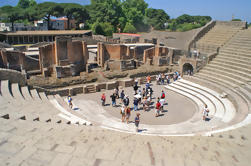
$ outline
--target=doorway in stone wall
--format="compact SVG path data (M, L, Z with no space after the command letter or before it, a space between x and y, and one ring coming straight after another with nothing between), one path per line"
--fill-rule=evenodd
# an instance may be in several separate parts
M183 69L182 72L183 70L183 75L193 75L193 71L194 71L193 65L189 64L191 63L186 63L183 65Z

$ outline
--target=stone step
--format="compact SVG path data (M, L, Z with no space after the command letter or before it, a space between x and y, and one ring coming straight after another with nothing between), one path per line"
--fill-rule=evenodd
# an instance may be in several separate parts
M13 83L12 85L11 83L12 88L12 92L14 97L15 98L20 101L24 100L24 98L22 94L21 90L18 84L17 83Z
M36 89L34 89L30 90L30 91L33 99L36 100L41 101L41 99Z
M33 99L31 95L28 87L26 86L21 88L22 89L22 93L25 99L25 100L30 101L34 100Z
M227 48L228 47L224 48L226 47L220 49L220 53L233 54L245 56L249 56L248 57L250 56L250 52L248 52L242 49L238 50L238 48L229 48L231 47Z
M45 92L39 92L39 95L43 101L48 101L47 94L46 96Z
M195 90L196 91L200 90L200 93L204 93L204 95L207 95L216 106L216 113L221 113L224 109L224 114L223 121L226 122L230 122L233 118L235 115L236 111L233 105L228 99L220 98L220 94L210 89L186 80L182 79L178 81L184 84L183 85L185 84L187 88L191 88Z
M215 59L212 61L217 62L219 62L223 64L227 64L235 66L239 66L243 68L246 68L250 70L251 68L251 66L244 64L232 61L226 60L228 59L223 60L219 59Z
M249 56L243 56L235 54L231 54L221 53L216 56L219 57L232 58L239 59L245 61L250 61L251 60L251 56L247 57Z
M216 107L212 101L207 97L196 91L194 91L185 87L184 87L178 83L173 82L175 83L173 83L168 85L174 88L178 89L182 91L192 95L202 100L204 104L207 104L210 111L210 116L214 116L216 113ZM219 118L222 118L224 114L224 110L220 115L218 114L216 115L219 115Z
M224 49L229 49L229 50L237 52L238 51L239 52L243 52L250 53L251 50L250 47L243 45L239 44L241 45L231 44L226 44L228 45L224 46Z
M213 95L207 91L203 91L204 87L200 86L200 88L198 88L193 86L192 87L190 83L185 83L181 81L183 80L178 80L180 81L177 81L173 84L178 84L178 85L183 87L184 88L188 89L200 94L209 99L214 106L215 108L215 112L214 114L210 114L212 115L222 119L223 118L225 113L225 109L223 103ZM229 122L224 120L223 120L225 122Z
M209 64L206 66L207 68L216 69L224 71L231 73L234 73L250 80L251 78L251 74L237 70L233 68L230 66L229 67L223 66L220 64L220 65L209 63L211 64Z
M213 60L219 59L222 60L226 60L240 63L247 65L251 66L249 65L251 65L251 61L249 61L243 60L239 58L234 58L228 57L224 56L226 57L218 56Z
M214 77L218 77L233 83L237 86L243 85L246 84L246 83L240 80L239 80L232 76L227 75L229 74L226 75L224 72L211 70L203 70L205 69L202 70L198 73L201 73L216 76Z
M237 88L241 85L238 85L238 84L228 80L224 79L223 78L218 76L219 75L215 75L213 74L212 76L212 73L206 72L205 73L200 72L195 74L198 76L200 76L205 78L206 77L216 80L223 82L228 86L233 88Z
M197 74L192 77L187 77L185 78L198 84L202 84L202 85L215 90L216 89L219 93L223 93L223 92L228 94L227 98L231 100L231 101L234 105L238 114L237 115L239 116L235 116L235 119L237 119L237 122L244 120L247 114L250 113L251 113L251 110L248 111L250 112L247 112L248 108L248 102L250 102L251 101L247 101L246 98L230 85L223 80L216 79L212 77L205 75Z
M9 84L9 80L2 80L1 83L1 91L2 95L5 99L9 101L14 99L13 95L12 97L11 86Z

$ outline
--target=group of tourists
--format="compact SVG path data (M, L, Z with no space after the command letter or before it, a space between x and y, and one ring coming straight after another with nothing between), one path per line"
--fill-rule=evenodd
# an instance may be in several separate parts
M112 103L111 103L113 107L117 107L117 100L119 100L121 106L120 111L121 117L121 121L124 122L129 123L130 121L131 111L138 111L142 109L143 107L143 111L147 111L147 112L151 110L150 107L151 105L155 105L155 117L157 117L161 115L164 109L165 99L165 93L162 89L160 96L157 99L155 104L152 102L153 90L151 86L151 78L152 77L148 76L146 78L146 82L145 87L139 86L138 85L138 81L136 78L134 84L132 87L134 92L134 94L132 102L133 106L132 108L129 106L130 102L129 96L125 94L124 90L121 90L120 94L119 92L119 88L115 88L113 92L110 96ZM141 113L137 112L134 121L136 128L137 132L140 120L140 114ZM101 96L101 100L102 106L105 106L106 98L106 96L104 92Z
M167 84L167 85L171 83L171 80L176 81L182 77L180 76L179 72L174 72L173 74L161 73L156 76L156 81L157 85L162 85Z

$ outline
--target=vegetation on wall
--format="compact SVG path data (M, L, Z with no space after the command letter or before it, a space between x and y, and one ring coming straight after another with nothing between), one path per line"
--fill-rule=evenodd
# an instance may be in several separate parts
M185 14L175 19L170 19L169 15L162 9L158 9L148 8L148 4L143 0L91 0L89 5L82 5L74 3L65 3L45 2L37 4L35 0L19 0L18 4L14 7L10 6L4 6L0 8L0 16L1 22L11 22L14 27L14 22L21 22L27 24L33 24L33 21L43 19L48 22L48 28L50 31L50 19L53 17L68 17L68 24L71 19L76 19L77 26L81 23L85 23L85 29L92 29L95 34L100 34L110 36L114 32L126 32L133 33L152 30L186 31L192 29L200 27L204 25L212 19L208 16L190 16Z

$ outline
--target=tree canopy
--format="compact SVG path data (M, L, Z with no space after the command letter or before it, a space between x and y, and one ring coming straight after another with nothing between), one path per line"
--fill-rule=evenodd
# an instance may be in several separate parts
M50 24L51 17L67 17L68 21L68 28L69 30L70 20L75 19L77 25L84 23L85 27L93 30L95 34L99 34L110 35L114 32L127 32L134 33L143 31L147 31L151 29L157 30L184 31L200 27L204 25L211 20L211 16L191 16L186 14L182 15L175 19L170 19L169 15L162 9L148 8L148 4L143 0L91 0L89 5L82 6L82 5L75 3L65 3L45 2L37 4L35 0L19 0L18 4L14 7L10 6L4 6L0 8L0 17L1 21L14 23L15 22L21 22L31 24L36 20L44 19L48 24L48 29L51 29Z

